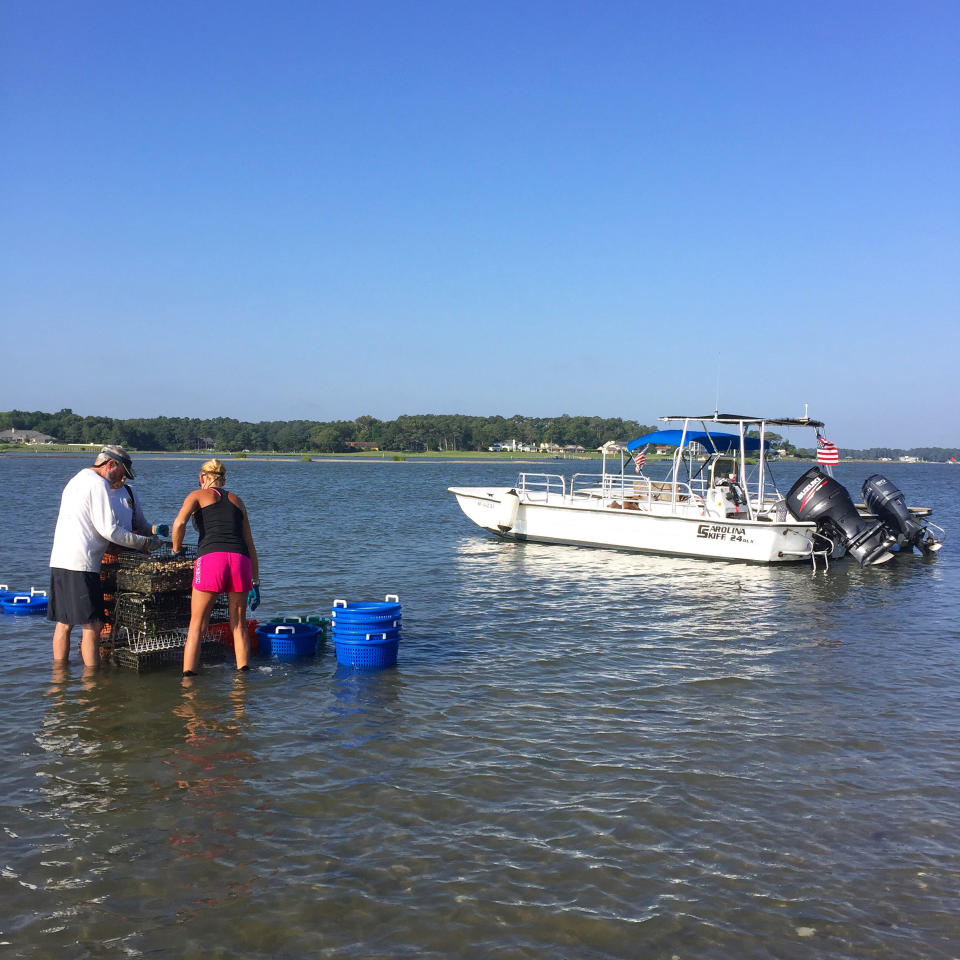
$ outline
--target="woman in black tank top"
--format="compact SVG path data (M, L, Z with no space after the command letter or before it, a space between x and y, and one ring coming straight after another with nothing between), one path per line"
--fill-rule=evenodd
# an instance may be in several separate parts
M197 557L216 552L225 552L238 553L249 556L249 549L246 544L243 525L246 515L237 496L215 485L208 488L214 494L214 498L208 505L200 505L193 515L196 519L199 538L197 549Z
M191 619L184 650L183 675L195 676L199 665L200 638L207 626L213 605L219 593L227 593L231 630L233 634L237 669L248 670L249 644L246 628L246 606L249 594L252 610L259 604L259 578L258 559L245 506L237 495L224 489L225 468L219 460L209 460L203 464L199 475L200 487L186 497L172 527L172 547L175 554L181 550L188 520L193 518L199 534L191 601Z

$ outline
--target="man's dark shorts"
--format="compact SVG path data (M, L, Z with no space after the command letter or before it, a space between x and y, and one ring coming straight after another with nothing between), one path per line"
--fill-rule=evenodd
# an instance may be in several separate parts
M58 568L51 568L50 588L47 619L51 621L73 625L81 625L95 621L102 622L104 618L104 600L100 572L75 571Z

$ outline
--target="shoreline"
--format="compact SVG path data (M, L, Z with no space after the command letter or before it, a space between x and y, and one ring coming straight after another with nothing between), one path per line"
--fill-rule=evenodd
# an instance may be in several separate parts
M141 451L130 449L131 456L142 459L167 460L178 462L203 461L213 458L234 462L338 463L398 464L419 462L453 464L478 463L557 466L566 463L602 463L600 456L553 458L506 457L480 452L470 452L452 456L441 453L392 453L380 457L358 454L251 453L238 457L232 453L172 451ZM88 450L0 450L0 459L6 457L28 459L83 457L97 453L99 445L92 445ZM950 461L916 460L906 461L857 458L843 458L840 463L862 463L904 466L931 465L954 465ZM771 464L816 463L816 458L791 458L767 462ZM648 457L648 463L671 463L672 457Z

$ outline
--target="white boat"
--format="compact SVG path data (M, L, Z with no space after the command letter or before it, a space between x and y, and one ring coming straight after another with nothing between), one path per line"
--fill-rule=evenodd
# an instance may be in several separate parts
M845 488L818 466L806 471L785 494L778 489L768 465L768 427L810 427L836 460L836 448L822 440L823 423L809 418L755 418L715 413L708 417L673 416L660 419L682 425L648 434L625 445L636 460L621 453L615 469L604 456L600 474L576 474L569 478L556 474L522 473L513 487L450 487L464 513L480 527L507 539L614 548L639 552L764 563L809 560L816 564L849 553L863 565L886 562L899 550L938 551L943 532L928 521L930 510L906 507L902 493L887 480L875 474L864 485L865 503L855 507ZM642 455L651 444L676 448L667 478L659 481L646 477Z

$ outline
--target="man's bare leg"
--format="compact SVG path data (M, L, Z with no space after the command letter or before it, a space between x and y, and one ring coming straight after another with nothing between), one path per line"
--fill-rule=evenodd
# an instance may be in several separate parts
M99 665L99 641L102 624L97 620L82 626L81 653L84 665L88 667L95 667Z
M54 630L52 648L53 646L53 661L69 660L71 635L72 626L69 624L57 622Z

